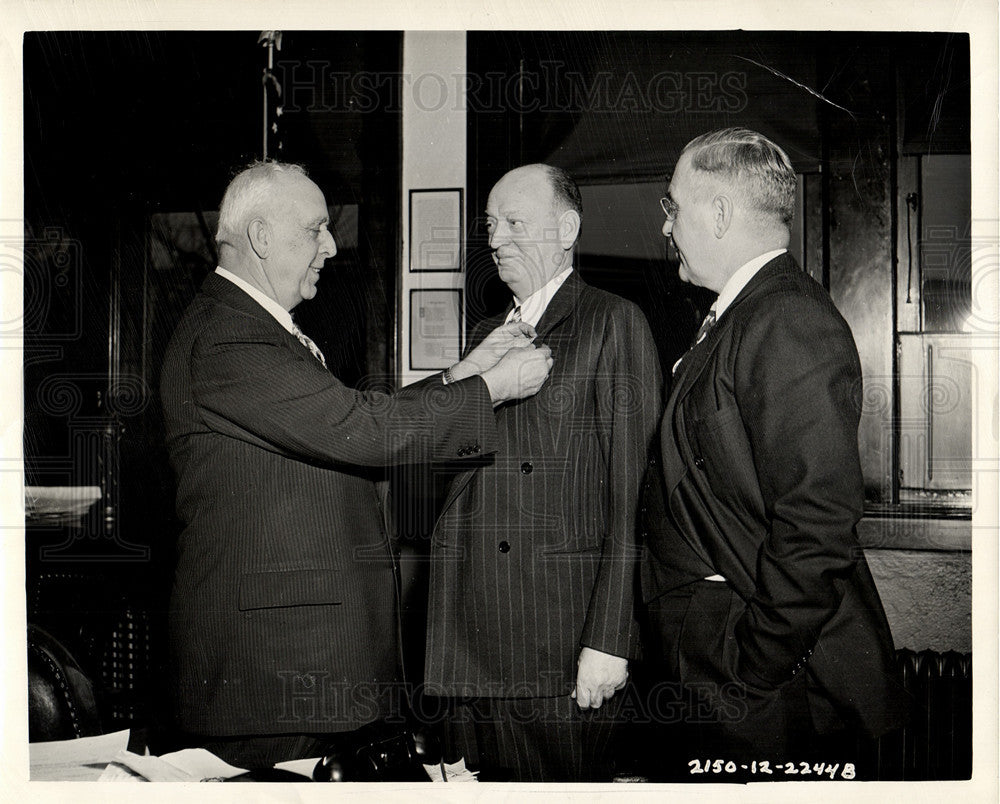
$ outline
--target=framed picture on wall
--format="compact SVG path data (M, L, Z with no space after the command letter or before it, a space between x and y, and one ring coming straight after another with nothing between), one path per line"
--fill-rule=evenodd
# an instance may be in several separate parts
M462 291L458 289L415 289L410 291L410 350L409 361L411 370L439 370L447 368L459 360L462 350Z
M430 272L434 271L459 272L463 267L463 190L459 188L442 189L423 189L411 190L409 194L409 271L414 272Z

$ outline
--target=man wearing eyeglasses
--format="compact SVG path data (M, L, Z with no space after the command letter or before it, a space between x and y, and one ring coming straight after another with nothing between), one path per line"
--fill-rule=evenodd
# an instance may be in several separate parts
M678 252L680 279L719 293L691 348L674 366L660 434L660 457L653 459L644 499L642 589L651 635L648 651L683 712L672 777L720 780L777 778L756 773L764 762L773 773L788 763L851 763L853 774L864 776L856 746L858 735L877 736L897 724L901 713L901 688L894 682L892 637L855 529L862 513L863 491L857 437L862 394L861 367L851 332L824 289L803 272L787 252L797 181L786 153L764 136L744 129L727 129L700 136L685 147L661 204L666 216L662 231ZM705 758L732 764L722 777L704 774Z

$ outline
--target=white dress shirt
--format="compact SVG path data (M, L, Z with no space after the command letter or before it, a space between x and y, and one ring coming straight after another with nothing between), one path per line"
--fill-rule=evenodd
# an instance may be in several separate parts
M747 262L734 273L724 285L711 309L715 309L717 322L725 311L761 268L773 259L787 251L787 249L782 248L765 253Z
M534 292L525 299L521 301L514 295L513 302L515 308L520 307L521 311L521 320L533 326L537 325L551 300L573 270L572 265L549 280L545 285ZM505 323L510 323L514 311L512 310L506 318Z

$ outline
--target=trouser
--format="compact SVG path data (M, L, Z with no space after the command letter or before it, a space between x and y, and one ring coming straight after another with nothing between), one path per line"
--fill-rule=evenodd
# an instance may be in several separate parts
M700 581L662 595L647 604L647 658L654 667L655 685L667 685L676 705L674 717L663 723L664 742L674 749L661 758L664 779L697 781L796 780L830 777L831 768L835 779L856 778L864 771L858 767L856 749L858 735L848 732L820 736L814 729L807 691L807 673L800 673L774 690L759 690L744 683L735 675L737 655L734 629L745 605L725 582Z
M559 782L610 782L613 774L612 752L621 698L618 694L596 710L581 710L569 695L555 697L507 699L494 698L452 699L446 730L446 761L452 761L464 756L468 767L478 769L480 781Z

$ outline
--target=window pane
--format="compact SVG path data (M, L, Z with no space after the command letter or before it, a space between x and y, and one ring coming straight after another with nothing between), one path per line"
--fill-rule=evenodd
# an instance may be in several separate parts
M971 214L970 159L968 155L933 155L921 159L921 189L922 207L921 248L923 323L923 332L963 332L971 309L971 281L970 234Z

